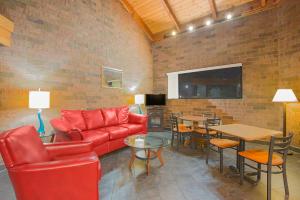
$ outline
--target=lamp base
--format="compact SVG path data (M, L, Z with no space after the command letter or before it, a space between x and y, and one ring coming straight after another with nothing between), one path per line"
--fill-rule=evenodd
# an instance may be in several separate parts
M144 114L141 108L141 105L139 103L138 108L138 114Z
M38 131L40 135L44 135L45 134L45 130L44 125L41 114L42 112L41 108L40 110L39 108L38 113L39 127Z

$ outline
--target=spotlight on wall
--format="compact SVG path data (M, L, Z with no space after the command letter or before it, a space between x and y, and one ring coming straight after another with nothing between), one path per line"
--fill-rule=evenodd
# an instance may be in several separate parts
M189 25L188 27L188 31L191 32L194 30L194 26L193 25Z
M177 32L176 31L172 31L171 34L172 36L176 36L177 34Z
M228 20L231 20L233 16L231 13L228 13L226 16L227 21Z
M205 22L206 26L210 26L212 24L212 20L208 20Z
M132 86L128 89L132 92L135 91L137 87L136 86Z

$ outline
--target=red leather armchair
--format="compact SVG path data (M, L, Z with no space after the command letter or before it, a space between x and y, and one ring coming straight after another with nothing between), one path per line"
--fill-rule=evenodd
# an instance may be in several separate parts
M15 191L17 200L81 200L86 199L91 200L95 200L99 199L98 187L98 183L101 176L100 170L100 163L98 157L92 150L91 143L83 142L74 142L50 144L43 144L39 137L37 132L33 126L26 126L4 132L0 136L0 150L9 175Z

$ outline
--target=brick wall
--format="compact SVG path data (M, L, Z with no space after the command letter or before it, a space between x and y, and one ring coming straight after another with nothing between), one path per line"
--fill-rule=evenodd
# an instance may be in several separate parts
M25 1L12 0L8 1L1 1L0 12L15 22L15 31L13 35L13 44L11 48L0 47L0 131L24 124L36 124L36 110L28 109L28 90L34 90L39 88L51 91L51 108L44 111L43 115L46 123L46 131L50 130L48 120L56 116L61 108L72 109L80 109L105 107L122 105L127 103L127 98L130 93L129 88L133 86L138 86L136 91L141 93L152 92L153 82L153 75L151 45L141 30L117 0L29 0ZM117 68L124 70L123 77L124 89L106 89L101 87L101 65Z
M300 46L300 2L296 0L289 0L282 3L278 8L255 15L204 28L193 33L188 33L160 41L153 45L154 67L154 92L167 93L167 78L166 73L170 72L197 68L236 63L243 63L243 99L231 100L208 100L210 104L221 110L231 116L238 121L246 124L275 129L282 129L282 105L271 102L277 88L282 87L293 88L300 99L300 88L299 84L300 64L299 54ZM182 100L173 100L168 102L168 110L171 111L181 110L187 112L192 112L206 104L203 100L191 100L187 103ZM294 127L300 127L298 117L291 120L298 125L289 129L299 134L300 130ZM300 140L298 136L298 139L294 140L294 144L299 145ZM291 105L288 110L294 110L295 105ZM294 111L294 115L300 112L300 108L298 108L298 112Z
M278 57L280 69L279 74L282 77L279 81L279 87L292 88L300 101L300 22L300 2L296 0L286 0L286 3L282 4L281 8L278 11L279 38L278 41L279 49L279 53ZM300 104L299 103L295 104L290 104L287 108L287 126L288 130L296 133L294 137L294 145L300 147Z

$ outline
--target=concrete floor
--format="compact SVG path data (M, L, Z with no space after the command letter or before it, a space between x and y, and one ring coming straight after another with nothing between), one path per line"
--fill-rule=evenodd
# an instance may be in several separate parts
M205 163L205 154L200 149L192 150L187 147L182 147L179 152L175 151L170 148L166 148L164 152L165 166L160 168L157 159L152 162L151 172L148 177L145 173L144 161L135 160L134 169L130 172L128 169L128 163L130 155L130 148L125 148L107 155L101 159L103 174L100 186L100 192L101 200L137 200L141 199L146 200L207 200L227 199L230 200L259 200L266 199L266 176L263 174L262 178L258 185L254 186L247 182L242 186L240 186L238 177L233 177L227 166L235 163L234 151L230 150L226 151L225 156L225 169L223 175L218 172L218 155L213 152L208 167ZM300 199L300 154L295 154L288 157L288 179L290 190L290 200L295 200ZM13 200L15 199L13 190L6 172L0 173L0 200ZM280 200L284 199L284 191L282 177L281 175L272 175L272 200ZM267 147L259 145L247 144L247 147L265 148ZM167 132L159 134L168 136Z

